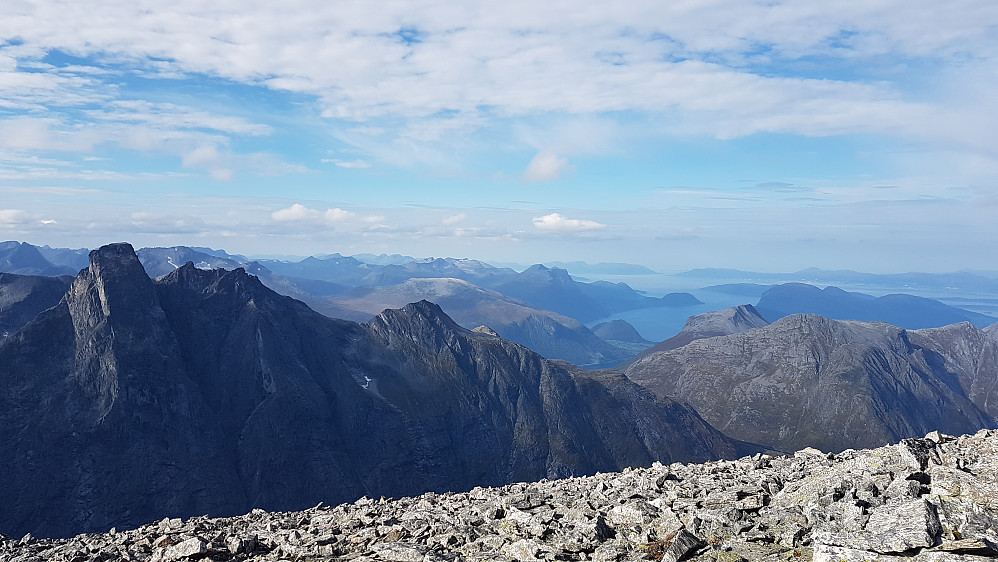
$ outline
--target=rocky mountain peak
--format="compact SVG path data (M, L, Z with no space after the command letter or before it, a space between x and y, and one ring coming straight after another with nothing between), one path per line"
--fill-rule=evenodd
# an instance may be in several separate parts
M73 284L67 296L71 309L76 311L75 318L81 315L88 317L96 315L109 316L116 311L125 311L146 308L155 302L155 292L152 284L131 245L123 242L104 246L89 253L89 266L81 272Z
M998 322L983 329L983 331L992 341L998 342Z
M468 331L454 322L438 305L424 299L417 302L410 303L401 308L395 309L387 309L369 322L369 326L376 331L384 331L403 332L422 339L432 335L449 334Z
M689 317L682 331L690 335L704 335L709 336L739 333L755 328L766 326L770 323L765 320L751 304L746 304L701 314Z

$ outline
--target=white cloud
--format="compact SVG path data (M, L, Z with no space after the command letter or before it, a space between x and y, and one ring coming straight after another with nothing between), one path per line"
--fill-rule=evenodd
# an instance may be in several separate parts
M350 211L339 208L330 208L325 211L321 211L307 207L298 203L294 203L289 207L275 211L271 214L271 218L276 222L282 223L303 222L319 223L323 222L330 223L340 223L354 218L356 214Z
M298 203L293 203L290 207L273 212L271 216L275 222L295 222L310 221L318 219L321 215L320 211L308 208Z
M567 160L551 150L542 150L532 159L528 165L524 175L524 181L531 182L539 182L556 180L564 173L573 171L574 167L569 165Z
M552 213L550 214L533 218L533 224L538 230L554 232L574 233L581 232L601 230L606 228L605 224L590 220L576 219L572 219L565 217L558 213Z
M27 220L27 214L23 210L15 209L0 209L0 225L11 226L25 223Z
M338 208L331 208L326 210L323 216L326 221L331 222L339 222L351 219L355 216L355 213Z
M454 225L464 221L467 217L466 213L460 213L455 215L449 216L441 220L444 225Z

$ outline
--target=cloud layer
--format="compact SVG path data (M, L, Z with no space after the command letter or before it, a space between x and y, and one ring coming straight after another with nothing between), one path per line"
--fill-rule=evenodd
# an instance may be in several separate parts
M664 241L704 242L690 258L712 254L706 242L741 246L781 244L780 231L815 240L852 240L861 233L884 246L919 235L912 217L954 249L961 241L943 232L963 231L981 256L990 250L998 159L998 4L990 0L884 0L864 2L702 0L695 2L528 2L524 0L340 2L293 0L279 4L255 1L91 2L13 0L5 3L0 32L0 236L20 237L100 231L110 237L189 235L217 238L216 246L242 232L280 247L288 239L313 241L318 253L334 239L363 245L412 243L429 253L489 249L510 255L525 239L556 254L572 243L612 260L627 245ZM843 209L876 210L875 220L848 217ZM197 200L198 212L178 202Z

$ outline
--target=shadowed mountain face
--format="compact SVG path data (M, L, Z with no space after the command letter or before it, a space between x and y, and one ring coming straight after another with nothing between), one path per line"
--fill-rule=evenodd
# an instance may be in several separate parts
M150 280L130 247L122 244L97 249L61 301L0 343L0 506L0 534L64 535L135 525L164 517L243 513L253 507L280 510L351 500L362 495L394 496L619 469L625 466L735 456L751 448L710 428L690 407L655 397L617 373L585 372L563 363L547 361L527 349L494 336L466 331L427 301L385 312L366 325L329 319L290 298L277 295L244 271L200 270L188 264L159 279Z
M904 294L892 294L877 298L860 293L849 292L831 286L821 289L804 283L789 283L775 286L763 293L757 305L758 311L771 322L788 315L801 313L816 314L835 319L885 322L909 329L932 328L967 321L981 327L994 323L996 318L950 306L936 300Z
M932 330L908 331L888 324L830 320L816 315L790 315L771 325L736 334L697 340L675 349L650 354L633 363L626 372L631 379L659 394L686 401L714 425L732 436L788 451L811 445L826 450L865 447L920 435L936 429L953 433L964 433L995 426L998 410L995 383L998 378L998 344L968 323Z
M36 317L39 313L58 304L72 283L72 278L67 276L53 277L29 276L4 273L0 273L0 339L16 331Z

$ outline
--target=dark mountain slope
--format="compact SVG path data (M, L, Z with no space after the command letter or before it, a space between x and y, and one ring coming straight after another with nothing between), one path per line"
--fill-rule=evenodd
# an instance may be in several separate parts
M178 345L157 298L155 288L127 246L110 246L92 254L90 267L82 271L63 300L0 344L0 472L5 476L0 491L3 532L39 532L47 534L65 534L108 527L109 523L137 524L153 513L236 512L245 505L238 473L224 458L220 429L210 416L195 382L185 374Z
M679 348L647 355L627 368L627 376L659 394L686 401L717 427L738 438L760 442L785 451L810 446L831 450L869 446L924 434L935 429L955 433L971 432L996 425L994 407L981 408L993 390L981 382L998 380L998 364L985 360L993 356L995 343L987 343L979 330L970 326L938 332L909 332L889 324L831 320L815 315L790 315L768 326L733 335L696 340Z
M0 339L16 331L33 319L41 312L58 304L72 283L72 278L67 276L54 277L30 276L0 273Z
M134 525L168 516L240 513L255 507L283 510L381 495L394 496L608 470L660 460L667 463L742 454L748 446L724 437L687 406L656 397L615 373L588 373L563 363L547 361L527 349L494 336L466 331L426 301L383 313L368 325L332 320L287 297L279 296L242 270L200 270L189 264L154 282L149 279L129 245L111 245L97 250L61 302L0 343L0 501L0 534L64 535Z

